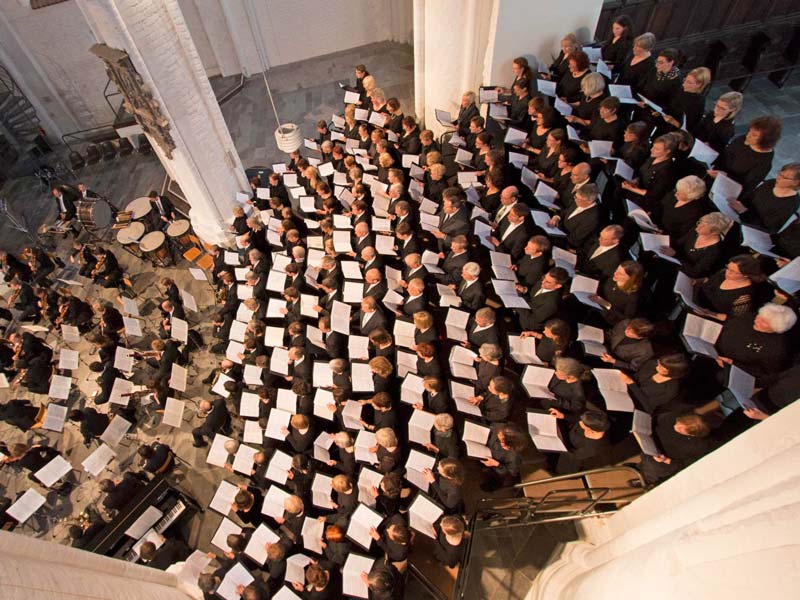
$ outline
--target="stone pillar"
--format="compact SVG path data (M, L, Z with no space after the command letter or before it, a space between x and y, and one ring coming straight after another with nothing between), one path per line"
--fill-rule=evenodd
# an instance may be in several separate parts
M176 146L170 159L152 139L153 147L170 177L178 183L191 207L190 218L195 231L205 242L223 244L229 241L225 221L230 219L236 192L249 190L243 168L199 56L176 0L77 0L99 42L126 52L144 81L151 89L170 125L170 132Z
M15 533L0 531L0 599L52 600L90 598L100 600L188 600L192 597L179 588L179 581L174 574L46 541L36 539Z
M800 402L796 402L746 432L607 519L595 523L586 521L585 540L568 544L562 557L539 574L528 599L569 598L573 600L594 600L598 598L634 599L715 598L795 598L800 581L797 563L800 553L800 476L796 473L800 458Z
M416 112L425 122L426 127L438 134L444 130L435 119L435 108L447 110L456 115L463 92L470 90L476 91L481 84L509 86L512 80L511 63L515 56L528 56L532 65L536 66L535 55L550 64L551 54L558 55L561 39L566 33L575 32L585 41L590 38L599 17L602 0L426 0L414 0L415 86Z

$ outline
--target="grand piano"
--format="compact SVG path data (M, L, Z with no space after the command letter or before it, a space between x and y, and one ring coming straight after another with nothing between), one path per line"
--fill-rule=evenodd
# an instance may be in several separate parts
M133 548L152 527L157 533L170 537L166 531L171 528L175 532L177 522L186 520L201 510L195 499L170 484L164 474L156 476L136 495L129 501L107 525L88 540L83 549L95 553L130 561L134 561L139 557Z

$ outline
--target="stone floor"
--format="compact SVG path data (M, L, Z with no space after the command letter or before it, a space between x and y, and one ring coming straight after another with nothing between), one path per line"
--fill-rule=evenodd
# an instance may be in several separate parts
M341 94L337 82L352 79L352 65L364 61L389 96L396 95L407 110L412 105L413 63L410 47L385 43L273 69L268 76L281 121L301 124L305 135L314 135L314 122L341 110ZM158 439L173 447L190 468L182 466L185 476L180 485L206 507L222 477L237 483L239 477L205 464L206 450L193 449L188 431L195 426L196 402L210 394L200 381L219 360L203 349L194 354L189 386L182 398L187 400L184 425L178 430L161 424L158 416L153 427L143 427L116 449L118 454L103 477L120 475L134 460L138 443ZM272 133L276 126L260 75L246 80L243 91L222 107L244 165L269 164L278 158ZM185 262L158 271L112 244L127 273L132 277L140 310L145 318L145 337L134 341L135 347L144 348L157 330L156 303L161 294L154 284L159 277L170 276L197 298L201 311L189 317L208 343L210 336L207 324L213 300L210 286L191 279ZM83 169L77 176L118 207L161 186L165 173L155 157L135 155ZM795 75L782 91L765 80L754 81L746 93L745 108L738 123L743 130L750 117L773 112L784 119L784 134L778 149L775 165L797 159L800 137L800 75ZM491 571L499 566L492 558L508 554L515 570L530 581L543 558L530 550L533 537L529 532L505 536L498 532L494 541L488 541L481 551L485 556L487 573L474 597L511 597L507 576ZM67 518L98 502L97 481L82 473L81 484L66 499L50 494L50 520L36 524L35 532L28 524L21 532L59 541L66 537ZM24 214L28 229L34 231L55 218L55 206L46 190L32 177L8 182L1 192L17 219ZM75 427L68 423L63 433L23 434L0 423L0 439L10 444L20 441L46 441L61 449L76 468L94 448L85 448ZM89 406L96 386L86 364L93 360L87 341L75 346L81 353L82 365L73 375L71 406ZM189 533L189 543L203 550L211 550L210 539L222 517L209 509L193 520ZM8 218L0 218L0 249L14 251L30 243L30 238L12 227ZM27 478L4 467L0 472L0 492L12 497L32 485ZM470 464L467 495L468 509L473 507L478 495L479 470ZM116 293L87 284L76 292L82 296L116 301ZM541 457L531 453L525 468L529 472L541 466ZM57 349L65 346L59 336L48 331L46 340ZM17 392L13 397L27 397L38 403L47 401L46 397ZM137 367L133 381L143 382L148 370ZM409 594L422 599L421 593L412 586ZM8 390L0 390L0 402L9 397ZM214 86L227 86L231 81L215 80ZM52 240L60 245L63 254L68 241ZM449 578L440 574L444 588ZM55 151L63 157L63 148ZM32 486L44 492L37 483Z

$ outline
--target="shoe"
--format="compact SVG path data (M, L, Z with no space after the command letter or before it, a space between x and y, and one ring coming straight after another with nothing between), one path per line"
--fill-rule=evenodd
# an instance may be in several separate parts
M193 447L198 448L208 447L206 446L209 445L205 442L199 444L197 443L193 443Z

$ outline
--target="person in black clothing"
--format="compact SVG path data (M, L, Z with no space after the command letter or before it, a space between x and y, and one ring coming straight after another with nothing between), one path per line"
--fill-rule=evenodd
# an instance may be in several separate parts
M181 540L174 538L169 538L158 549L153 542L147 541L142 544L139 550L140 560L140 564L161 570L165 570L173 564L185 560L191 552L190 548Z
M559 453L554 472L559 475L577 472L605 464L603 460L609 459L606 455L610 445L607 433L610 427L610 423L606 414L595 410L591 410L583 413L577 423L570 428L568 439L569 452Z
M763 116L755 119L750 123L746 135L735 138L720 154L714 164L713 168L708 170L708 174L714 179L720 170L729 177L742 185L744 194L748 194L760 184L770 171L774 154L774 150L781 136L781 122L774 116Z
M734 136L735 128L734 119L741 109L743 102L743 95L738 92L727 92L718 99L713 109L705 114L690 132L698 139L702 141L718 152L722 152Z
M258 526L263 520L263 516L261 512L263 501L263 495L260 489L255 487L249 487L245 485L240 485L231 508L234 511L241 521L249 525Z
M343 566L351 552L351 545L345 535L345 528L335 524L326 526L322 543L326 559L341 568Z
M375 541L377 546L384 552L384 561L388 564L392 565L399 570L404 570L410 550L411 535L411 531L403 522L391 521L381 534L376 528L371 528L369 532L370 536Z
M646 82L655 74L655 62L651 53L656 43L656 37L651 33L647 32L638 36L634 39L631 54L628 55L620 66L617 84L630 86L633 94L640 93Z
M427 468L423 473L425 479L431 486L432 494L444 508L446 514L462 514L465 510L462 489L464 478L464 466L454 458L444 458L438 462L435 473Z
M631 51L633 46L634 30L633 24L628 15L618 15L613 19L611 27L611 35L607 40L602 43L601 48L602 58L613 72L618 72L624 61Z
M193 447L205 447L207 444L204 437L212 437L226 427L229 421L230 417L224 398L216 398L213 403L207 400L202 400L199 406L200 414L205 415L205 422L200 426L192 430L192 435L194 440Z
M483 491L490 492L509 484L513 483L520 473L521 458L520 454L526 444L526 437L513 424L500 424L492 427L487 443L492 456L479 461L488 469L488 479L480 486Z
M153 190L148 193L151 209L148 214L151 222L151 226L153 230L162 230L169 226L172 221L176 219L176 214L173 206L167 197L159 195L157 191Z
M110 417L106 414L100 413L92 407L88 407L82 410L74 409L69 413L69 420L76 423L80 423L80 431L84 440L84 444L89 445L93 439L99 438L109 425L110 421Z
M648 485L654 485L662 482L710 452L714 447L714 443L709 436L711 431L709 426L702 416L695 414L686 414L679 412L661 412L653 418L653 435L661 452L653 456L642 454L639 469Z
M29 446L23 443L16 443L10 449L10 456L4 460L2 464L15 464L20 468L29 472L29 478L33 480L33 475L56 457L60 455L60 452L54 448L42 445L38 445Z
M168 445L157 442L152 444L139 446L138 454L142 460L141 468L145 471L156 475L170 472L175 465L175 457L174 453Z
M70 544L72 548L84 549L88 542L104 528L108 524L100 517L98 516L91 520L87 520L79 525L71 525L68 530L68 535L70 539Z
M101 480L99 483L100 490L107 494L102 504L106 510L119 510L135 497L143 488L145 484L142 480L141 475L131 472L127 472L121 480L115 481L108 479Z
M434 551L434 555L437 560L448 567L456 567L463 560L466 543L465 525L462 517L458 516L444 516L438 523L434 523L434 527L437 533L436 543Z
M458 134L461 138L466 139L470 133L470 124L472 119L479 116L479 111L476 105L476 96L474 92L468 91L462 95L458 117L452 124L456 125Z
M627 384L630 395L639 409L651 414L681 399L684 385L682 380L688 376L690 369L690 364L682 353L675 353L662 356L657 359L651 360L643 364L633 377L621 372L620 377L623 383Z
M800 163L790 163L783 166L775 179L765 181L749 194L738 200L728 201L731 208L741 215L743 221L756 226L774 235L778 233L794 216L800 208Z
M621 185L622 190L627 191L634 202L647 211L652 211L660 200L675 186L676 178L672 157L677 145L675 138L669 135L664 135L657 138L653 143L650 153L650 158L646 160L639 171L639 178L633 183L624 180Z

